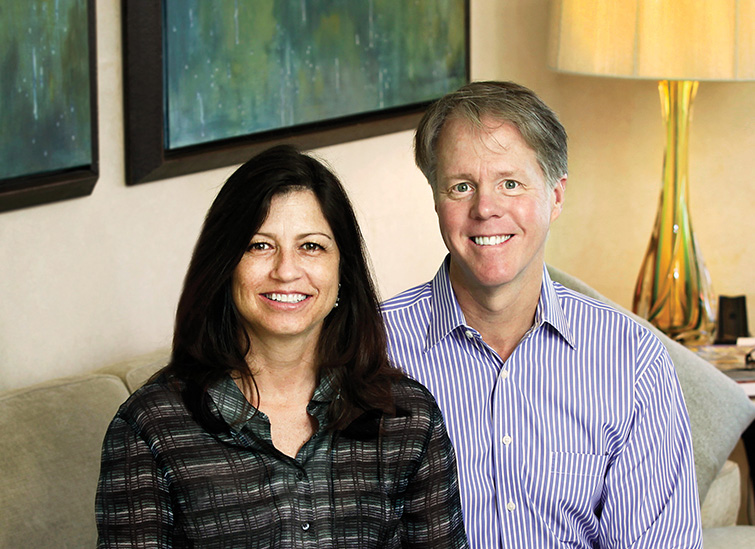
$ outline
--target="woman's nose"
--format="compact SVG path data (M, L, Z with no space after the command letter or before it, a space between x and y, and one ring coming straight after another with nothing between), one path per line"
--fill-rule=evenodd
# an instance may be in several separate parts
M273 276L278 279L284 281L296 279L300 274L300 268L298 258L295 252L282 249L276 254L276 256L273 268Z

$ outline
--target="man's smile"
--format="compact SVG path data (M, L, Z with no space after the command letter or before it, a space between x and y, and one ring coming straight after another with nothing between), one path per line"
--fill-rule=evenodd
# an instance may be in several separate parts
M481 236L470 237L475 244L482 246L494 246L505 242L510 239L513 235L507 235Z

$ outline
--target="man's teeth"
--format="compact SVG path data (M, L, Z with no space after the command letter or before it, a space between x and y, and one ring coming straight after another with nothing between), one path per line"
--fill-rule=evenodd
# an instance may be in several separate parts
M506 241L511 238L511 235L500 235L496 236L483 236L473 237L473 241L478 245L485 246L497 245Z
M302 301L308 297L304 294L289 294L272 293L268 294L265 294L266 297L274 301L288 303L297 303Z

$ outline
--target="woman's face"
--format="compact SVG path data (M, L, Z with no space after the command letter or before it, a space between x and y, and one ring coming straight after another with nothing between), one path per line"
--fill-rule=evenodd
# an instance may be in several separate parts
M298 190L273 197L267 218L254 236L233 274L232 291L234 302L242 317L244 326L252 341L261 343L307 341L316 344L324 319L334 307L338 295L340 254L330 227L314 194L308 190Z

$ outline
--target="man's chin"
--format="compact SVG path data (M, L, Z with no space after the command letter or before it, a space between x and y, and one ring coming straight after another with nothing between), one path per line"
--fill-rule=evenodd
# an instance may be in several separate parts
M480 291L487 293L492 293L510 287L518 286L525 287L529 279L534 284L538 284L541 278L542 264L538 265L536 261L531 262L527 267L518 267L509 262L502 265L500 261L489 265L487 269L480 264L471 266L454 261L452 256L450 267L450 277L454 285L459 285L471 292Z
M490 291L495 291L503 288L515 281L519 273L514 271L498 267L497 269L483 270L467 270L459 272L460 276L451 275L452 280L462 285L471 291L475 290Z

